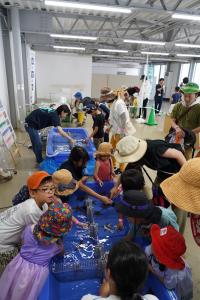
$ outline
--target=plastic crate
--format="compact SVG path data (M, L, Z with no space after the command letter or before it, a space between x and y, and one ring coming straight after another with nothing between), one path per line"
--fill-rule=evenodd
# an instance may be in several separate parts
M60 163L68 159L69 156L71 151L71 147L70 143L68 143L67 139L61 136L58 132L57 128L53 128L49 133L47 143L46 152L46 156L49 157L54 158L56 162L60 162ZM88 152L91 159L94 157L94 153L96 149L93 143L89 140L87 144L83 143L82 140L85 140L88 136L88 132L83 128L63 128L63 130L67 133L74 139L77 141L76 145L78 145L86 149Z

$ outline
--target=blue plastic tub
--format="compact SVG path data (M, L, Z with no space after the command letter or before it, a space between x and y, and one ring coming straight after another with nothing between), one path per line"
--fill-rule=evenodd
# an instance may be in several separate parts
M60 163L64 161L68 158L71 151L71 146L68 142L66 138L62 137L58 132L57 128L54 128L49 132L48 137L46 151L46 156L49 157L54 158L56 162L60 162ZM86 145L83 141L88 137L88 132L83 128L63 128L63 130L67 133L74 139L78 142L75 144L81 146L87 150L90 156L90 158L93 158L94 153L96 149L94 145L90 139Z
M76 300L81 299L82 296L89 293L96 295L98 295L99 289L102 279L102 268L97 265L97 260L94 260L93 253L93 247L95 244L88 235L88 231L73 226L71 231L64 238L65 258L58 256L52 259L50 266L50 274L42 291L38 300ZM106 253L111 248L112 244L124 237L128 233L129 227L128 223L126 221L123 231L117 231L115 227L118 221L118 216L114 207L106 207L98 200L92 197L94 212L94 220L98 225L98 243L102 244ZM179 300L174 292L167 290L164 286L154 275L150 274L144 288L144 294L151 293L163 300ZM76 196L73 195L70 200L70 204L73 209L73 215L83 222L86 221L86 214L85 201L82 199L81 194L78 190ZM110 190L113 186L113 182L105 182L102 188L95 182L89 182L86 184L95 191L101 194L109 194ZM110 223L112 232L108 231L104 226ZM72 267L70 266L70 262L72 262ZM77 265L73 263L77 261Z

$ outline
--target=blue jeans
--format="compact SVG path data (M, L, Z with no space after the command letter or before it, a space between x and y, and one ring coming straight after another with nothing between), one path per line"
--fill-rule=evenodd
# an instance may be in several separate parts
M35 129L30 127L29 126L25 124L25 129L29 135L32 145L32 148L35 155L36 159L38 163L41 163L43 159L42 156L42 145L41 140L39 135L38 130Z

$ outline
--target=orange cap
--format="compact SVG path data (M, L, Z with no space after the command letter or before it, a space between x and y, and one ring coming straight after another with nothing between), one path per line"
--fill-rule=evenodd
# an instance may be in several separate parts
M32 189L32 190L37 189L40 185L43 179L47 178L47 177L51 178L51 174L50 176L47 172L43 171L39 171L34 173L30 176L29 177L27 181L27 185L29 190Z

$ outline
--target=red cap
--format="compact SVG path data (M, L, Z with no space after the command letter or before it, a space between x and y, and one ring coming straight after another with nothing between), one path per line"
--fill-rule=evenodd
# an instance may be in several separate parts
M31 190L38 189L38 188L40 185L43 179L48 178L48 176L50 180L51 176L51 174L50 176L47 172L43 171L39 171L34 173L28 178L27 183L28 189Z
M186 249L186 246L184 237L176 230L171 226L168 226L161 229L158 225L154 224L151 228L152 247L153 253L158 261L162 264L169 268L173 269L180 270L184 269L185 265L185 264L181 256L185 253Z

